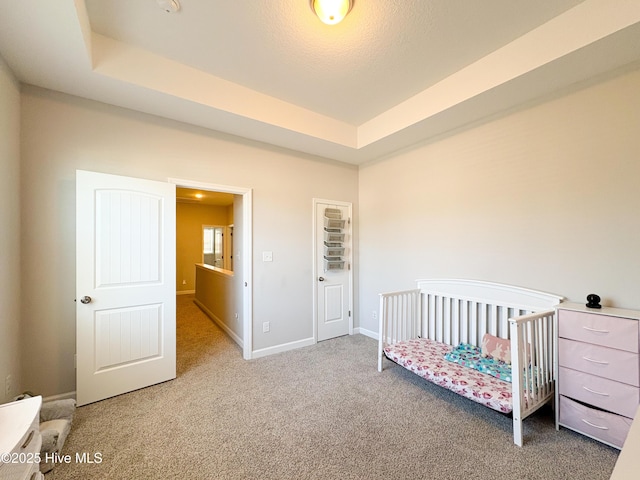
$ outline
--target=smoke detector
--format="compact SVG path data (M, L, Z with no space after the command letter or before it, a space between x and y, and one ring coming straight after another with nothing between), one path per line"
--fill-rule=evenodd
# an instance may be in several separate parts
M175 13L179 11L180 9L180 5L178 1L179 0L156 0L157 4L167 13Z

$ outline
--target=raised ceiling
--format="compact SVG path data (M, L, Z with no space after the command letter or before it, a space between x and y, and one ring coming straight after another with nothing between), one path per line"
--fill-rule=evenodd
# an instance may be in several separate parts
M180 0L181 8L178 13L166 14L154 0L22 0L18 2L0 2L0 53L22 82L112 104L356 165L553 93L578 87L594 77L640 66L640 0L355 0L353 10L341 24L327 27L314 16L307 0Z
M96 33L145 50L261 93L353 125L358 125L378 115L580 3L580 0L464 1L439 0L358 2L344 23L330 28L321 24L311 11L308 0L270 1L205 1L181 0L183 7L178 14L168 15L155 6L153 1L109 0L86 0L92 30ZM503 14L509 21L498 21Z

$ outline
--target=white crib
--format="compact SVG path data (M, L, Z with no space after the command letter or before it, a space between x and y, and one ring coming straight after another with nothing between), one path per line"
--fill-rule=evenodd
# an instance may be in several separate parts
M555 386L554 367L556 360L556 347L554 343L556 324L554 307L563 300L561 296L513 286L479 281L454 279L418 280L416 289L380 294L378 370L382 372L385 349L400 342L421 338L453 346L463 343L479 346L485 333L510 340L512 376L511 393L514 443L520 447L523 442L522 420L553 399Z

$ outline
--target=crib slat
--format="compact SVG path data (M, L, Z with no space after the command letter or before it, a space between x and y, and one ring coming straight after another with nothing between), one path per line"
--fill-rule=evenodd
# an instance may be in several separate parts
M454 319L451 323L451 344L456 345L460 343L460 326L461 322L460 311L460 301L456 299L452 301L452 315Z
M494 304L488 306L488 321L489 327L487 331L491 333L492 335L497 336L498 334L498 306Z
M444 308L443 303L444 300L442 296L438 296L437 306L436 311L436 326L437 326L435 334L435 340L442 342L442 336L444 320L443 317Z
M443 297L443 316L442 333L443 331L442 339L443 343L450 343L451 341L450 336L452 316L451 309L451 298L447 297Z
M467 343L469 338L470 332L470 317L468 301L463 299L461 302L462 319L461 328L461 341Z
M531 396L535 401L536 397L536 392L543 388L540 376L543 367L540 356L540 350L538 340L538 321L536 320L530 322L531 336L531 342L533 354L532 364L536 367L531 370L532 380Z
M477 305L475 301L470 301L469 304L470 319L469 324L469 334L468 343L474 344L477 342L478 320L478 314Z
M487 305L483 303L478 303L479 313L479 317L478 334L476 338L476 345L481 344L483 332L488 332Z
M437 294L434 298L435 302L433 306L434 310L434 330L431 338L437 341L439 337L439 334L441 330L442 318L442 309L441 307L442 297Z
M393 325L392 340L394 343L397 342L400 337L399 335L401 327L401 322L397 321L400 317L399 318L397 303L399 298L395 297L391 299L392 307L392 313L391 318L394 320L392 324Z
M434 312L435 304L435 296L430 293L427 297L427 304L428 320L427 331L425 337L430 339L434 337L433 336L435 331L435 310Z
M401 320L399 323L400 326L399 331L399 338L404 339L406 335L407 331L406 324L406 319L403 312L404 306L404 296L400 296L397 300L397 315Z

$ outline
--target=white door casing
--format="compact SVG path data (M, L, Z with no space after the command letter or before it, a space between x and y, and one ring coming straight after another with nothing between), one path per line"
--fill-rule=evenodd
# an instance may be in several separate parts
M176 377L175 184L77 170L76 175L76 298L77 404L83 405L172 379Z
M234 275L241 274L242 296L242 339L243 359L248 360L253 359L253 338L252 334L253 316L253 305L252 300L253 296L252 277L253 268L252 257L253 246L252 241L253 235L252 231L253 217L252 208L253 204L251 188L214 184L187 179L169 178L168 181L178 187L201 189L211 191L228 193L242 196L242 220L240 225L234 219L234 232L240 232L241 244L240 250L234 252L234 258L238 261L234 261Z
M352 209L352 203L317 199L313 199L314 235L314 322L317 342L340 336L353 333L352 300L353 296L352 249L352 227L351 223ZM325 208L339 209L345 222L344 235L344 269L328 269L325 258Z

